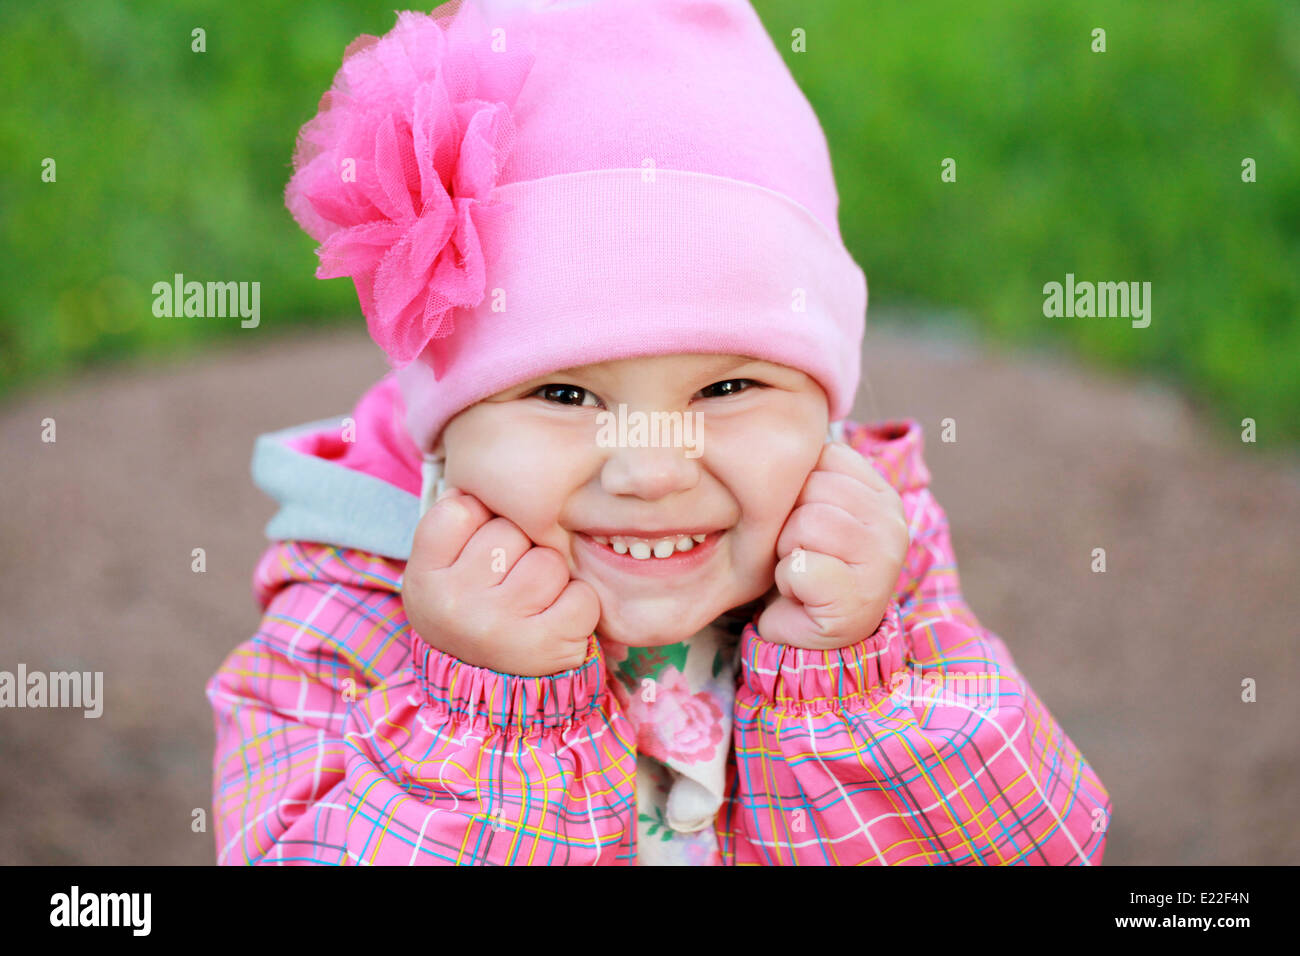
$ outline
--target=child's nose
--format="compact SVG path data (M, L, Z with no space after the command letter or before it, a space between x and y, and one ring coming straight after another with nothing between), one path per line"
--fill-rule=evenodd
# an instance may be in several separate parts
M626 447L610 449L601 472L602 487L608 494L634 496L649 500L656 500L678 492L689 490L698 483L700 466L697 458L686 457L688 449L677 447Z

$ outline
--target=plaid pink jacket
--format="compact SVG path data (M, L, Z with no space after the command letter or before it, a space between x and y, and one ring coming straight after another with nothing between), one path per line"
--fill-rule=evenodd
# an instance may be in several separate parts
M360 549L290 540L273 543L254 570L254 592L265 614L256 633L232 652L206 688L215 715L214 808L217 859L220 864L626 865L636 863L635 733L608 684L611 677L594 636L583 666L551 677L521 677L470 666L430 646L410 629L399 594L404 562ZM828 653L766 643L750 622L741 637L727 793L714 823L724 865L848 864L1099 865L1112 809L1098 776L1018 671L1004 642L980 626L962 598L945 515L929 490L920 425L911 420L869 427L849 422L844 435L900 492L909 521L912 545L881 629L858 644Z

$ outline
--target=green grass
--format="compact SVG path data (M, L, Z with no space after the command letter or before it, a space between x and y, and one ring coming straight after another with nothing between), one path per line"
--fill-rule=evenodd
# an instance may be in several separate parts
M859 0L757 0L755 5L827 130L841 197L840 224L846 243L869 277L872 311L920 303L963 314L990 338L1020 345L1063 348L1106 368L1148 372L1177 383L1234 433L1245 416L1257 420L1260 444L1300 442L1300 22L1300 9L1284 0L1135 0L864 3ZM281 202L297 128L312 115L351 38L392 28L394 5L374 2L220 4L55 2L0 7L0 366L0 393L122 356L183 356L219 338L249 333L235 321L154 318L151 285L172 276L261 282L262 326L279 329L299 323L362 322L350 280L314 280L314 243L297 228ZM1125 319L1045 319L1042 286L1069 273L1080 280L1152 282L1152 325L1134 330ZM1090 51L1093 27L1107 30L1107 53ZM40 182L44 157L57 160L57 183ZM190 52L194 27L206 29L207 53ZM1242 183L1242 158L1256 160L1258 182ZM957 182L940 181L943 158L957 160ZM793 28L806 30L807 52L791 52Z

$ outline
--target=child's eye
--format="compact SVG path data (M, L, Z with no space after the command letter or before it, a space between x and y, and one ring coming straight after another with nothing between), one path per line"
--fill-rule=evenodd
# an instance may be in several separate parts
M549 402L576 407L600 407L601 401L587 389L569 384L548 384L538 388L531 395L540 397ZM752 387L765 387L759 382L748 379L732 379L718 382L704 388L696 395L706 398L723 397L738 394Z
M580 387L564 384L549 384L539 387L532 395L540 395L545 401L579 407L589 405L595 406L600 403L594 394Z
M704 388L698 394L704 397L723 397L736 394L746 390L750 387L762 387L761 383L748 379L733 379L718 382Z

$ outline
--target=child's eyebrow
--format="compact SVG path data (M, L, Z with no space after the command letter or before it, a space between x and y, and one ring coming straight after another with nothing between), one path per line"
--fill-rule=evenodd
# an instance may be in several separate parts
M724 358L718 362L707 366L700 374L704 376L715 375L728 371L742 370L749 367L767 364L759 360L746 357L731 356Z
M745 357L741 357L711 366L701 373L701 378L708 378L717 381L725 374L730 378L751 377L777 382L793 382L800 373L787 367L764 360Z
M779 374L783 371L782 367L763 360L746 358L742 358L736 361L725 363L713 370L711 374L720 374L723 370L742 371L749 369L754 369L756 374Z

